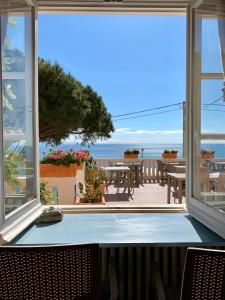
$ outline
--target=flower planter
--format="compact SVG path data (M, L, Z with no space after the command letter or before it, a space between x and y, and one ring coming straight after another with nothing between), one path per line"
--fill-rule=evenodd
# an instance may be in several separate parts
M101 200L94 202L86 202L85 198L79 197L77 197L75 204L78 205L89 205L104 204L102 205L106 204L104 196L103 196Z
M214 159L214 153L201 153L201 155L202 159L209 160L210 159Z
M175 152L173 152L170 154L172 159L176 159L177 157L177 153Z
M72 164L69 166L60 165L46 164L40 164L40 177L75 177L76 175L77 169L82 169L84 168L84 164L76 165L78 164Z
M107 184L103 183L99 185L99 190L103 195L105 193L106 189L106 185ZM94 192L94 185L92 184L88 184L87 182L86 187L87 185L92 193Z
M138 158L138 154L124 154L124 158L127 159L137 159Z
M165 159L176 159L177 157L177 153L175 152L171 153L162 153L162 158Z

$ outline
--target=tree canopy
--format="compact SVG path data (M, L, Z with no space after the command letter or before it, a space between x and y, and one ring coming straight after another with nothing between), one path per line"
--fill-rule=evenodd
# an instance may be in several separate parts
M71 135L75 135L81 139L85 143L93 143L98 139L107 139L111 137L111 134L114 130L111 116L106 107L101 97L89 85L84 86L70 74L66 74L58 63L52 63L39 58L39 131L40 141L49 143L58 144Z

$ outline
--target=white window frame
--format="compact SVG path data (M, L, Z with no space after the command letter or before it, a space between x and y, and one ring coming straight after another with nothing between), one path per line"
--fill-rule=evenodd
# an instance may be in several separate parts
M3 168L0 168L0 236L0 244L2 244L10 241L14 238L20 233L28 226L40 215L41 211L40 199L39 190L39 172L38 143L39 139L38 132L38 69L37 42L37 9L34 5L32 1L26 1L27 5L31 6L32 22L31 20L32 26L32 55L31 59L33 74L32 86L33 110L33 130L35 153L35 175L37 187L36 193L37 197L18 208L7 215L5 215L4 187L4 172ZM3 151L3 119L1 116L0 129L0 165L3 166L4 164ZM2 103L2 92L0 96L0 116L4 115L3 114ZM2 83L2 66L0 64L1 75L0 79ZM14 13L13 7L11 12Z
M190 8L189 21L190 26L189 39L190 42L189 47L189 81L187 85L188 87L188 99L191 99L188 103L188 151L187 150L188 155L187 160L188 160L187 177L187 206L188 212L202 223L217 233L225 239L225 213L195 198L193 194L194 186L198 186L198 182L193 182L194 175L196 163L194 165L193 150L193 146L195 141L194 134L194 123L196 124L198 114L201 113L199 90L201 87L200 83L202 79L224 79L223 73L201 73L200 68L201 64L195 64L194 49L196 42L201 43L201 25L196 26L195 11L203 2L203 0L199 0ZM198 140L207 139L215 140L217 139L221 139L225 140L225 134L218 134L206 133L202 134L199 130L198 135ZM198 89L194 83L194 82L199 82ZM196 127L201 128L200 124ZM193 122L193 118L195 118L195 122ZM195 31L197 27L198 31ZM195 69L199 67L199 70ZM198 119L200 123L200 117Z

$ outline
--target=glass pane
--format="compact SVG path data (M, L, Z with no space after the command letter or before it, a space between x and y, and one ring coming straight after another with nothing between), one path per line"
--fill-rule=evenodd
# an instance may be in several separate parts
M222 90L223 86L223 80L202 80L201 83L201 133L225 133L225 104Z
M210 18L212 19L203 19L202 22L202 72L205 73L223 73L220 48L219 32L218 27L218 19L214 19Z
M28 9L25 13L21 13L6 15L2 16L1 22L2 22L1 32L2 38L2 45L3 91L2 95L3 99L3 143L4 165L4 185L5 207L5 214L9 213L36 197L35 160L34 150L33 121L33 95L32 84L33 80L32 75L32 30L31 13Z
M215 0L211 7L212 11L210 12L205 0L197 11L196 9L195 24L195 49L194 92L192 122L193 120L193 161L192 168L193 196L209 205L213 206L224 211L225 195L225 112L224 83L224 79L214 79L202 80L201 72L224 73L225 61L225 56L220 54L225 52L225 21L224 14L220 13L222 8L225 12L225 7Z

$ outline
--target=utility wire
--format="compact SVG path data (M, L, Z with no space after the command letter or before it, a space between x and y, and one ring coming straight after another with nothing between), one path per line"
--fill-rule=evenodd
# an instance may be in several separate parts
M152 108L138 111L128 113L117 115L111 117L115 118L125 116L136 114L145 112L150 111L152 111L166 108L180 105L184 102L180 102L178 103L172 104L159 107Z
M114 120L114 122L119 121L130 119L135 119L144 117L153 115L157 115L167 113L169 112L181 110L181 108L177 108L179 109L172 109L165 111L159 112L148 114L143 115L139 116L136 116L124 118Z
M212 105L213 105L224 97L225 96L222 96L213 101L203 106L205 107L202 108L206 108Z

